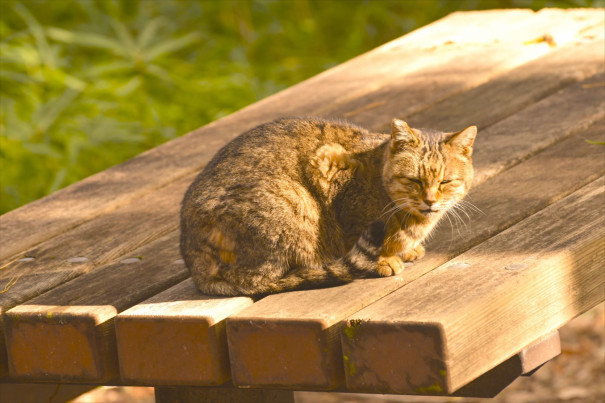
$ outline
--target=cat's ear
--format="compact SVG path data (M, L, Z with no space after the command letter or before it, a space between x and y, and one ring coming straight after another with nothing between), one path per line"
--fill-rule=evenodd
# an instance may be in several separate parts
M472 154L474 141L477 133L477 126L471 126L457 133L452 134L449 138L446 139L445 143L454 147L461 151L465 155L469 158Z
M405 121L397 119L392 119L391 125L392 145L393 149L400 149L404 145L410 145L415 146L419 144L420 142L417 136L413 132L409 125Z

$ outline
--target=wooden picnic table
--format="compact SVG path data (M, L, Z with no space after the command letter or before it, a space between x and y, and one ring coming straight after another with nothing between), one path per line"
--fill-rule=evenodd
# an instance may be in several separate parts
M557 329L605 299L605 195L605 146L589 143L605 140L605 74L604 13L602 9L546 10L507 10L454 13L244 109L0 217L0 304L3 326L0 349L0 375L3 389L18 383L155 385L157 401L246 400L292 401L292 390L329 390L357 392L438 395L493 396L520 374L528 373L559 353ZM247 297L220 298L201 295L192 283L178 250L178 214L185 189L218 149L239 134L263 122L290 115L342 118L377 132L386 132L392 117L403 118L413 126L455 130L474 124L480 127L474 153L476 176L470 199L481 210L471 211L457 223L441 225L427 246L427 256L394 277L363 280L337 287L272 295L256 301Z

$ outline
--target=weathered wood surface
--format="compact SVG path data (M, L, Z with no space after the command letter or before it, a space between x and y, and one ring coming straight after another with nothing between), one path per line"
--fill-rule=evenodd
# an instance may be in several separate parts
M247 297L225 298L210 297L200 294L191 278L125 311L118 316L115 325L122 381L141 384L160 385L219 385L229 380L230 374L224 322L226 317L252 305L252 299Z
M259 123L287 114L314 114L343 117L374 130L381 130L393 116L405 117L412 125L456 129L474 122L483 128L476 144L477 187L471 195L486 215L471 213L472 229L463 228L455 239L448 229L439 232L426 258L397 278L360 281L344 287L271 296L227 320L235 383L240 385L322 388L342 387L344 376L339 337L346 317L602 175L604 168L598 153L578 137L598 140L602 134L605 99L603 66L603 13L593 10L568 11L548 10L535 13L520 9L504 12L458 13L388 44L241 111L37 202L0 218L0 234L13 234L21 240L0 251L0 285L11 286L1 306L9 308L54 287L58 287L8 312L6 325L13 376L29 379L100 382L118 376L114 327L117 333L122 376L127 382L188 385L199 384L214 385L229 379L225 350L225 318L251 304L249 299L214 299L195 294L190 280L152 297L187 276L182 264L178 264L177 232L155 239L175 229L180 198L193 172L203 166L217 149L240 132ZM506 189L521 183L530 190L512 203L524 206L511 214ZM124 218L156 200L159 204L146 222ZM78 265L52 262L51 256L80 256L83 249L90 260ZM242 369L252 361L254 370L281 376L268 382ZM95 228L114 228L115 239L103 246L103 234L95 235ZM48 357L67 355L76 350L80 361L55 363ZM13 259L32 252L37 255L30 267ZM472 381L464 393L470 396L488 388ZM114 262L141 254L144 259L133 266ZM547 184L538 183L548 164L567 167L564 171L549 167ZM509 373L512 357L495 368L496 374ZM53 218L45 213L63 204L72 214L61 211ZM29 234L33 221L45 227L45 233ZM193 351L181 348L205 337L212 342L198 344ZM558 46L536 40L550 33ZM258 344L256 349L243 350L245 343ZM151 296L148 300L117 316L115 315ZM102 196L94 184L105 182ZM200 369L199 362L203 359L212 364ZM171 347L155 352L153 345ZM262 351L280 354L269 358ZM43 337L36 330L56 336Z
M113 320L119 312L154 295L186 278L189 274L179 256L177 233L172 233L136 251L136 258L126 259L83 275L69 282L6 312L4 318L6 345L10 371L13 378L64 381L84 381L99 382L117 379L118 371Z
M465 46L484 46L481 56L499 49L501 36L517 42L517 54L512 54L507 62L510 68L524 51L533 47L523 44L545 34L558 38L562 44L570 37L581 36L586 28L599 24L603 16L592 10L543 10L537 13L526 10L500 10L493 12L456 13L385 45L213 123L147 152L127 162L99 173L42 199L0 217L0 233L13 239L0 250L0 261L15 257L35 245L155 190L166 184L200 169L221 146L238 134L265 121L286 115L318 114L325 106L360 92L360 83L374 87L391 85L389 81L377 81L378 78L427 68L426 59L434 63L448 63L452 54L462 55L469 50ZM535 43L544 50L532 50L535 58L549 48L543 43ZM532 58L531 51L516 63ZM405 60L405 65L410 67L402 67L401 60ZM46 231L38 231L42 226Z
M605 284L605 218L601 212L604 200L605 176L488 240L398 291L350 317L342 335L343 355L348 357L347 385L350 389L386 393L429 394L450 394L493 367L493 362L505 360L529 343L558 328L579 314L602 301Z
M332 388L340 384L343 375L339 352L340 347L334 335L338 333L343 319L360 309L423 275L439 265L512 225L603 174L605 170L601 149L584 141L582 137L603 139L604 133L602 120L579 135L560 142L520 164L498 175L471 191L471 199L483 212L469 211L469 227L456 234L444 225L440 228L427 248L427 256L409 269L396 277L358 282L332 289L303 291L269 296L227 320L229 345L234 383L241 385L294 385L286 382L295 379L306 387ZM526 126L497 137L490 136L489 128L481 134L492 140L494 149L501 139L503 148L508 146L510 139L531 132L539 145L540 136L552 137L541 141L553 142L565 136L560 132L566 130L569 134L586 125L584 121L564 119L586 110L585 104L567 96L576 89L598 105L594 113L602 115L605 96L605 87L584 88L582 84L556 94L552 98L567 98L566 109L544 110L542 115L532 110L526 119L519 118L527 109L510 118L524 122ZM246 347L258 334L269 335L276 340L288 340L293 332L300 338L292 349L284 348L279 362L268 359L275 350L272 344L259 345L253 356ZM512 149L510 153L494 153L503 159L491 163L498 166L505 166L524 158ZM525 158L530 157L538 146L526 141ZM559 123L556 130L541 132L542 125L553 126L553 120ZM303 348L308 365L304 366L297 365ZM589 82L599 82L604 78L600 75ZM520 185L526 190L520 195L518 190ZM550 106L553 102L545 98L544 103Z
M137 246L141 242L150 241L155 237L175 228L179 203L175 201L180 198L190 178L186 177L141 199L117 208L112 212L40 245L25 254L37 257L33 262L14 262L5 267L1 276L6 284L11 284L10 291L1 296L2 307L8 308L102 264ZM506 38L513 43L504 49L500 46L482 47L483 59L489 62L486 68L476 67L475 82L486 80L494 74L536 57L551 49L547 46L540 48L538 52L529 45L530 51L524 50L529 47L522 40L528 38L544 29L544 25L554 14L538 13L539 19L531 18L532 23L525 22L514 38ZM597 34L590 38L590 27L594 22L594 12L588 20L582 20L580 24L571 28L560 25L557 32L582 31L575 39L588 42L577 46L571 44L551 52L557 53L576 52L569 55L578 58L578 66L573 76L564 69L559 79L556 74L548 83L540 86L541 94L556 90L562 85L594 73L599 64L593 53L578 49L589 48L599 44ZM415 69L435 64L445 72L449 67L446 62L436 63L436 57L443 57L440 51L423 52L413 47L412 51L425 57L417 60L429 60L416 63ZM443 87L440 93L447 94L472 85L459 78L455 87L446 79L440 84L426 85L424 95ZM456 39L461 44L448 50L448 62L459 59L459 63L464 62L464 41ZM68 255L80 256L90 254L89 261L75 266L63 260ZM489 55L498 55L497 61L504 62L499 54L508 54L512 49L525 49L516 56L509 55L503 66L490 59ZM95 232L96 228L114 228L110 244L102 244L105 234ZM376 110L392 115L400 104L392 102ZM348 115L351 111L347 103L341 103L342 112L337 108L332 108L332 113ZM415 107L425 108L433 102L429 96L421 96L425 101L419 104L416 100ZM523 108L524 102L507 102L509 110ZM142 211L145 219L122 219ZM377 60L370 58L372 62L384 66L384 54ZM551 60L543 58L547 67L556 67ZM382 121L371 121L369 127L383 125ZM501 34L505 31L491 30L490 35ZM145 204L152 205L154 211L142 208ZM394 56L389 54L390 66L397 65L392 62ZM81 240L86 240L89 244L83 248ZM395 42L389 45L392 53ZM407 80L409 76L397 74ZM362 98L358 103L368 102ZM153 205L155 199L161 203ZM557 11L555 15L565 15ZM563 57L554 58L555 62ZM439 123L438 117L433 122ZM592 113L590 108L586 113Z

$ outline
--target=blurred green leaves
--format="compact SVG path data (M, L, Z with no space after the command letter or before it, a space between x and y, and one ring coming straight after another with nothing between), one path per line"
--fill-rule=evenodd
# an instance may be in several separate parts
M6 212L194 129L355 56L458 9L506 7L580 6L600 5L602 1L576 0L558 1L536 0L425 0L421 2L402 0L294 0L290 1L204 0L1 0L0 5L0 213Z

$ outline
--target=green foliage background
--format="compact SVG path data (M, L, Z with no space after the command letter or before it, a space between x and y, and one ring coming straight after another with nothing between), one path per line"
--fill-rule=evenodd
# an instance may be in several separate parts
M34 0L26 1L0 0L0 166L1 174L0 213L6 212L203 125L450 13L459 10L516 7L564 7L603 6L603 0L532 1L528 0L424 0L417 1L375 0L218 1L166 0Z

